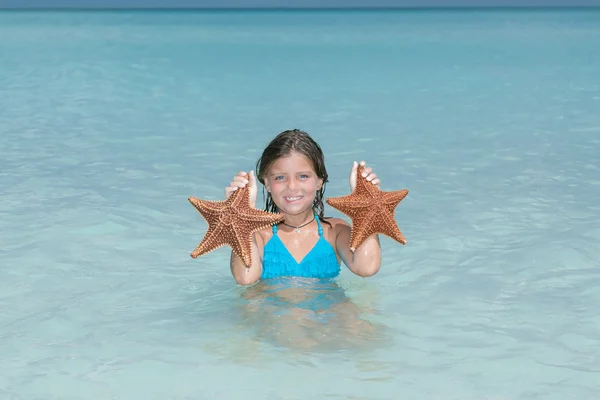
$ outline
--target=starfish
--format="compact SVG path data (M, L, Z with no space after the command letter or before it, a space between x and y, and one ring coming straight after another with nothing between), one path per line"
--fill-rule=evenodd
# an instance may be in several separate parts
M395 208L408 195L408 189L397 191L383 191L361 176L365 167L359 165L357 172L357 180L355 190L349 195L341 197L327 198L326 203L351 218L352 222L350 241L350 248L353 253L369 236L378 233L384 234L404 245L408 242L401 232L395 220L394 215Z
M215 201L201 200L192 196L188 197L189 202L198 210L209 225L207 232L198 246L190 255L193 259L226 245L230 246L233 252L242 259L247 268L252 267L252 236L254 232L283 221L284 215L259 210L250 206L250 194L248 186L236 190L226 201Z

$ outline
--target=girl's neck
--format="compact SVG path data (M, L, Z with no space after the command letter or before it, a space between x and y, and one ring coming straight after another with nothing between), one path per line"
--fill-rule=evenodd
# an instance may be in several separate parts
M311 221L315 218L314 210L310 209L300 214L294 215L285 214L285 218L284 221L288 226L292 226L297 227L305 224Z

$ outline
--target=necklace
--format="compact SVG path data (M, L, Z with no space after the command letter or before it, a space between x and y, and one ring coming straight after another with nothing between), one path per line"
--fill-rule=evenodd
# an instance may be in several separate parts
M284 222L282 222L282 224L295 229L296 233L300 233L300 229L305 226L306 226L315 220L315 216L313 214L313 219L299 226L296 226L290 225Z

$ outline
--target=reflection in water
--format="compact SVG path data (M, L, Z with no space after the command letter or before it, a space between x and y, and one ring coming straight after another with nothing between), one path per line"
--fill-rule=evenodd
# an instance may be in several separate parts
M344 289L332 280L307 279L286 277L266 280L244 290L242 297L245 301L242 306L242 313L245 324L249 324L257 333L257 339L274 343L294 350L326 350L355 349L373 344L383 336L383 327L364 319L368 311L360 308L347 297Z

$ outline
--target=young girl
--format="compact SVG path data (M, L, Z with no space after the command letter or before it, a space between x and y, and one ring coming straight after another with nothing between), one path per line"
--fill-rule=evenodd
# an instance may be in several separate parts
M273 139L265 149L256 166L258 179L264 186L267 192L265 211L282 213L285 217L283 222L275 226L256 232L253 237L252 252L253 265L247 269L239 257L232 252L230 264L232 274L238 284L251 285L262 279L286 276L295 276L309 278L334 278L340 273L340 259L355 274L362 277L372 276L379 271L381 259L379 236L374 235L367 240L353 253L349 249L351 226L341 218L324 218L324 194L328 176L321 147L305 132L296 129L282 132ZM249 174L249 180L245 179L246 171L237 174L225 191L226 198L239 188L249 185L251 194L251 206L256 207L257 190L256 177L252 170ZM379 187L380 181L368 166L361 177ZM354 162L350 175L350 190L355 190L358 163Z

